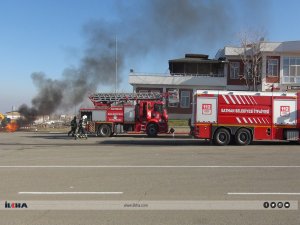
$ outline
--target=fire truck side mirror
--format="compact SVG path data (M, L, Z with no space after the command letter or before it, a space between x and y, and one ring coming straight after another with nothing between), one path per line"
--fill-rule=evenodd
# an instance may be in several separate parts
M163 109L163 115L162 115L165 120L168 121L168 117L167 110L165 109Z
M147 113L146 118L147 116L147 120L150 120L152 116L152 108L150 102L147 102L147 110L146 108Z
M152 114L151 110L148 110L147 113L147 120L150 120L152 116Z
M189 118L188 121L188 126L191 126L192 125L191 120L191 118Z

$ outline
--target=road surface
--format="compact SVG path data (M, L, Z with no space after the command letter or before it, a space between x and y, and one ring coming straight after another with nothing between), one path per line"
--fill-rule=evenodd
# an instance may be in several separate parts
M127 136L104 138L91 137L86 140L75 140L60 133L38 133L15 132L15 133L0 133L0 205L1 224L36 224L40 225L53 224L77 225L98 224L173 224L199 225L206 224L212 225L221 224L300 224L300 214L298 208L300 197L300 149L298 144L261 142L248 146L235 146L217 147L205 142L184 137L169 137L149 138L141 136ZM27 209L5 208L5 204L26 203ZM276 202L276 208L263 208L266 203ZM290 208L281 207L280 203L290 203Z

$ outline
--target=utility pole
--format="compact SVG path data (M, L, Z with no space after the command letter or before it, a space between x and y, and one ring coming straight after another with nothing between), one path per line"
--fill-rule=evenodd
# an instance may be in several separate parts
M115 41L115 93L117 93L118 85L118 68L117 53L117 36L116 34Z

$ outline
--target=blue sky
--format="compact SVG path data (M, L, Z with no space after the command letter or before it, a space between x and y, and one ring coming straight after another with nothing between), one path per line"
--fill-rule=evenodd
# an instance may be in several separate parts
M132 51L130 55L125 55L125 61L119 75L122 79L119 89L125 91L132 91L128 81L128 72L130 68L143 72L164 73L168 71L168 59L183 57L185 52L200 53L208 53L212 58L219 48L238 43L237 33L243 30L252 29L263 29L267 40L277 41L300 40L300 32L298 28L300 1L294 0L271 0L259 1L233 0L225 1L193 0L192 4L202 3L216 8L209 11L216 13L202 18L203 20L221 16L218 14L223 10L225 14L222 18L228 17L228 21L223 21L226 30L230 30L222 37L222 32L214 31L219 37L212 42L207 43L208 38L204 34L193 43L192 35L187 37L183 36L173 41L174 45L165 48L159 47L156 38L161 36L157 35L152 38L153 33L145 34L148 30L143 30L143 26L138 21L147 21L145 27L155 30L155 20L149 13L149 4L151 7L152 1L124 0L33 0L0 0L0 75L1 79L0 112L10 111L13 106L17 108L23 103L30 104L32 98L37 94L37 90L32 81L31 76L32 72L42 72L52 79L61 79L64 69L70 67L77 67L88 46L88 40L84 27L88 24L95 22L104 21L111 27L111 35L116 34L121 44L125 38L130 46L130 35L134 35L137 41L140 34L145 41L153 40L148 50L140 51L144 47L132 42L132 49L119 47L121 52L123 48ZM98 84L97 90L113 90L112 86ZM171 38L176 39L167 34L172 28L166 28L166 39ZM146 16L153 21L154 25L148 24ZM195 34L206 31L194 29ZM219 24L209 24L218 28ZM195 25L200 21L194 21ZM168 40L162 40L163 44ZM135 49L138 53L135 57Z

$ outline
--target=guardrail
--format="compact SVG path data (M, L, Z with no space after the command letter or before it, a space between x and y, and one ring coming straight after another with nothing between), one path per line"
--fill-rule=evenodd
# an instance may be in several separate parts
M158 73L148 73L136 72L132 72L128 75L133 76L171 76L180 77L184 76L201 77L223 77L226 75L222 74L199 74L183 73L164 73L166 74Z

